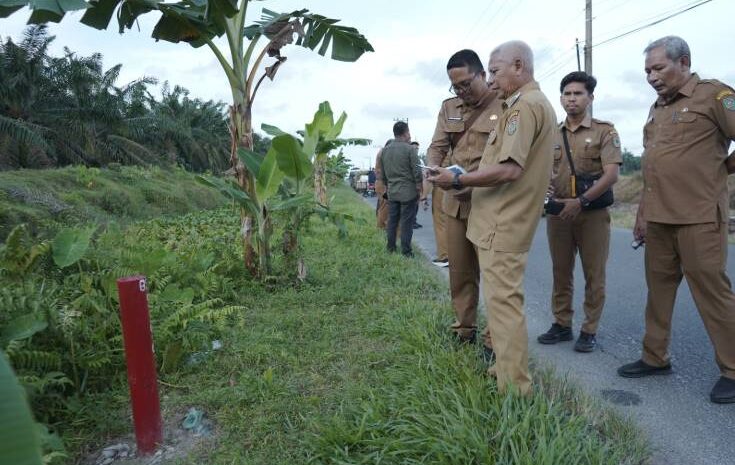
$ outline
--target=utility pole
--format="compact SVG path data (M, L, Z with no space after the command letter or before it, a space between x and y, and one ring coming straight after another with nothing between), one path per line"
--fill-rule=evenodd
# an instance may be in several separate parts
M580 53L579 44L579 39L577 38L575 43L576 47L577 62L578 66L578 71L581 71Z
M585 59L585 73L592 75L592 0L586 0L586 31L584 51Z
M586 0L586 30L584 51L585 59L585 71L588 75L592 75L592 0ZM592 116L593 106L590 104L588 111L590 116Z

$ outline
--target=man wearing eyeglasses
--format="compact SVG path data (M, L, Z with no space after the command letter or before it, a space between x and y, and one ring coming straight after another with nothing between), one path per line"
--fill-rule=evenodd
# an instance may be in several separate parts
M531 243L537 227L552 170L556 116L552 106L533 77L533 54L526 42L512 41L500 45L491 53L488 68L494 87L498 88L505 101L497 126L489 136L477 170L467 173L432 166L435 174L428 179L443 188L460 190L467 186L475 186L472 195L472 210L468 220L467 237L477 246L484 298L496 361L487 373L495 376L500 394L514 388L526 396L533 391L528 365L528 341L524 305L524 275Z
M494 128L502 112L502 103L497 97L497 92L491 89L486 81L486 75L481 61L475 51L464 49L451 56L446 66L451 85L449 90L456 96L444 101L440 109L434 134L427 156L429 166L441 166L458 165L468 172L476 171L489 135ZM468 217L470 213L472 187L444 193L440 212L446 224L446 233L449 264L450 292L456 320L451 328L461 343L475 343L477 327L477 309L479 298L479 267L478 258L474 245L466 237ZM492 344L487 330L483 333L484 345L484 355L488 360L492 355ZM437 187L432 195L441 190Z

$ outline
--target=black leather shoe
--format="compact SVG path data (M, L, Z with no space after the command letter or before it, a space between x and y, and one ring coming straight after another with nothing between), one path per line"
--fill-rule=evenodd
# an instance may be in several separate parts
M490 365L495 362L495 357L494 350L491 348L484 345L483 344L482 356L483 360L486 364Z
M556 323L553 323L550 329L545 333L540 335L537 339L539 343L546 344L555 344L562 341L569 341L573 340L573 336L571 328L562 326Z
M583 331L580 331L580 334L574 346L574 350L578 352L588 353L594 351L597 345L596 339L594 334L587 333Z
M735 379L732 379L721 376L720 378L711 390L710 397L711 402L720 404L729 403L735 403Z
M653 366L646 363L641 360L624 365L618 368L617 372L620 376L628 378L638 378L653 375L667 375L672 373L672 368L670 364L660 367Z
M474 345L476 341L476 333L474 332L469 336L465 336L461 335L455 331L452 331L452 333L456 342L461 345Z

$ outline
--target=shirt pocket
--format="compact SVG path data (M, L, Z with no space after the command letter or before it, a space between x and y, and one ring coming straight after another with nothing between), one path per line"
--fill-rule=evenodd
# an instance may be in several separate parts
M468 143L471 150L481 150L486 144L488 140L488 137L492 132L495 125L493 122L481 120L474 123L468 135Z
M601 173L602 169L600 146L600 141L592 141L585 144L584 150L581 151L580 158L580 165L577 169L581 172L594 175Z
M676 111L673 115L670 121L666 122L666 129L663 133L665 140L678 143L685 143L691 141L694 136L701 130L701 126L706 123L707 118L703 115L697 113L693 111Z

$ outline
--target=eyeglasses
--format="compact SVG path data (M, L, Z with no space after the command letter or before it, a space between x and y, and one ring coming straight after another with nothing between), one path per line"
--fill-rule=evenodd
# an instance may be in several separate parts
M474 73L472 77L462 82L455 85L455 84L450 85L449 92L455 95L459 95L461 93L467 93L470 89L470 87L473 81L478 75L480 73Z

